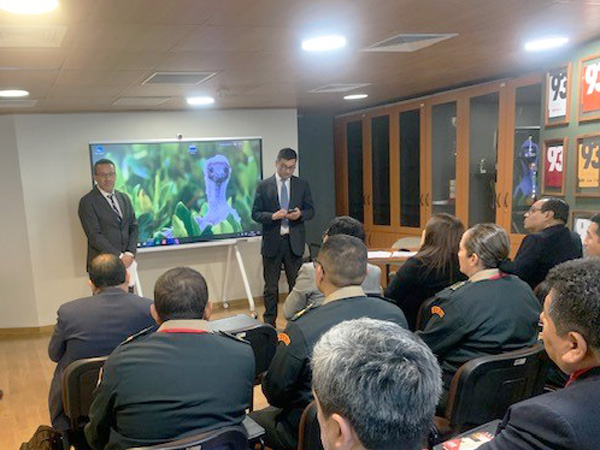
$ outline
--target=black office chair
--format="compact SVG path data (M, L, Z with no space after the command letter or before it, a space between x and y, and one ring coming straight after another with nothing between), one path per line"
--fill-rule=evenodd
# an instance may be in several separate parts
M301 417L299 428L299 433L298 450L323 450L320 435L320 429L317 417L317 407L315 401L312 401L304 410Z
M246 340L250 343L254 353L255 359L255 385L260 384L275 354L277 346L277 331L270 325L261 322L244 314L240 314L235 316L217 320L211 322L211 329L226 332L235 336ZM250 411L253 411L253 400L251 398Z
M530 347L497 355L480 357L465 363L458 371L452 379L444 418L436 417L436 425L440 433L438 441L444 440L465 430L485 423L495 419L501 419L512 404L543 393L545 377L549 364L549 360L542 343L539 342Z
M129 450L226 450L248 450L249 446L247 436L245 430L242 426L231 426L198 434L196 435L172 441L166 443L143 447L138 447L132 448Z
M104 357L88 358L75 361L68 366L63 374L62 381L62 390L63 408L66 415L70 420L70 428L67 434L68 442L79 449L83 449L88 448L87 443L83 434L83 426L88 420L89 411L93 398L93 393L97 385L100 371L108 357Z
M437 297L433 296L423 301L419 309L416 320L415 327L415 331L420 331L424 330L431 316L430 309L433 302Z

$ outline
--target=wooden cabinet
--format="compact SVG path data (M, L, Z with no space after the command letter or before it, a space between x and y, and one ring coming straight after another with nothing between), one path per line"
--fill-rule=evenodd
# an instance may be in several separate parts
M365 223L369 247L388 247L399 237L420 234L431 214L445 212L456 215L469 227L482 222L496 222L510 233L513 247L517 248L521 241L523 216L536 195L540 196L539 185L527 181L528 172L540 159L531 156L527 142L539 145L542 116L542 74L515 79L508 79L440 94L417 100L338 117L335 122L336 154L337 215L347 214Z

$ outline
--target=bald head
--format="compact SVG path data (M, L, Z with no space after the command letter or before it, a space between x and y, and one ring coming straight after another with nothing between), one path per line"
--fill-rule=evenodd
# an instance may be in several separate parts
M102 290L111 287L119 287L126 282L126 269L123 263L119 257L113 254L100 254L92 260L89 270L89 276L90 280L97 290Z

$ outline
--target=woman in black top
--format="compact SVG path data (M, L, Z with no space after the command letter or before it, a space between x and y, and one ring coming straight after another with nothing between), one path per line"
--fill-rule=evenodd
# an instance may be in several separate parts
M417 314L422 303L429 298L449 285L467 279L459 270L457 254L460 240L464 230L464 226L460 220L451 214L441 213L432 216L426 224L422 244L416 255L408 259L400 268L385 290L385 296L395 301L405 314L411 330L415 329Z

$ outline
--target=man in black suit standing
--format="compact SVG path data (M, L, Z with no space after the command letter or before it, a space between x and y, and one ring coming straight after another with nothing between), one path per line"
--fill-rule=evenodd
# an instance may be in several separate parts
M116 178L115 166L113 162L107 159L100 159L94 165L94 179L97 185L79 201L79 217L88 241L87 263L88 271L93 258L101 253L109 253L119 256L128 270L134 262L137 246L138 227L131 201L127 195L114 189Z
M264 294L265 313L263 317L265 322L274 325L277 315L278 283L282 262L285 272L290 291L294 286L297 275L302 263L302 257L305 246L305 233L304 222L311 219L314 215L314 209L308 182L293 175L297 161L297 154L292 148L285 148L279 151L275 164L276 174L258 184L252 211L252 219L262 224L262 243L261 252L263 256L263 274L265 283Z
M108 355L127 337L155 324L151 314L151 300L127 292L128 278L124 264L116 255L103 254L96 257L89 266L89 282L95 295L65 303L59 308L57 323L48 347L49 359L58 363L54 373L49 396L49 403L52 425L62 433L69 428L69 421L63 412L61 381L63 372L71 362L85 358Z
M546 280L550 287L540 319L543 327L542 337L548 355L570 378L565 388L529 399L511 406L499 428L499 434L490 442L481 446L479 450L595 450L600 448L600 434L598 430L598 419L600 415L600 301L600 258L590 258L571 261L558 265L550 271Z
M561 199L548 197L541 199L534 203L525 215L524 226L531 234L527 235L523 240L515 258L516 274L533 289L543 281L551 268L563 262L582 257L583 253L581 238L566 227L569 211L569 205Z

